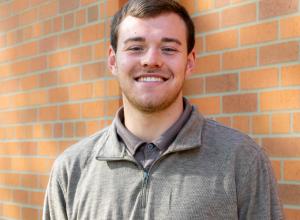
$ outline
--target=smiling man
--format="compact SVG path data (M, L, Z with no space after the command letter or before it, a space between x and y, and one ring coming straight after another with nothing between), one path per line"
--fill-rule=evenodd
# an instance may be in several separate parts
M60 220L69 219L155 219L159 220L170 219L175 220L190 219L213 220L233 219L266 220L283 219L274 177L268 159L260 147L250 137L205 118L182 96L182 89L185 79L190 75L195 64L194 37L194 25L186 10L174 0L130 0L113 18L111 29L111 46L109 50L108 65L113 75L117 77L122 92L123 106L117 113L111 126L83 140L67 149L55 162L50 178L46 194L43 218Z

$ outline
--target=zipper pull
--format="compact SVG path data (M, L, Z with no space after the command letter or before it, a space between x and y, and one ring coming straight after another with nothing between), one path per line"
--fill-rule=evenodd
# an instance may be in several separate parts
M144 172L144 184L147 184L148 179L149 175L149 174L145 169Z

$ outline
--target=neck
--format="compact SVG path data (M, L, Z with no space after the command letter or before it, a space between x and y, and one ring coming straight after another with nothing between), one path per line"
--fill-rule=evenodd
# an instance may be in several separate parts
M150 142L156 139L168 129L179 118L183 111L183 100L180 96L172 105L162 111L150 113L146 113L139 110L132 106L127 100L123 100L124 108L125 125L129 131L130 131L136 136L148 142Z

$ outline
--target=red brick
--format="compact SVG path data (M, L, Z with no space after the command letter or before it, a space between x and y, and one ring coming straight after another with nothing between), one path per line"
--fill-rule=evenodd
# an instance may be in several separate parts
M94 3L98 0L80 0L80 6L83 6Z
M11 6L12 11L15 13L16 13L26 10L29 6L29 0L23 0L21 1L12 1Z
M86 132L86 123L84 122L78 122L76 123L75 124L75 133L76 137L85 137L87 135Z
M96 59L96 60L105 58L107 52L105 42L99 42L101 43L97 43L93 48L94 59Z
M58 12L58 6L57 1L51 1L47 3L40 6L39 9L39 18L40 20L43 19L51 17L54 17Z
M209 35L206 36L206 47L207 51L224 50L224 49L233 48L237 47L238 41L238 34L237 30L228 30L230 31L219 32L221 33L216 33Z
M86 27L82 29L81 28L81 33L82 39L81 37L82 42L86 42L95 41L102 39L104 36L104 23L99 23L101 24L97 24Z
M83 103L82 106L82 117L85 118L98 118L104 116L104 102L102 101L95 101L97 102L93 102Z
M44 192L39 192L33 191L31 192L30 193L30 200L29 204L34 205L39 205L39 206L43 205L44 197Z
M46 56L40 56L38 57L32 58L30 61L30 71L33 72L46 69L47 67L47 60Z
M57 52L48 56L48 61L49 67L54 68L52 67L56 67L63 66L69 64L70 60L70 52L68 51L59 51L61 52Z
M39 214L39 210L38 209L30 208L22 208L22 220L27 220L38 219Z
M226 26L236 25L239 24L254 21L256 20L256 5L255 3L251 3L251 4L244 5L226 9L222 12L221 16L222 24L223 27Z
M288 184L279 184L278 189L279 193L279 197L280 197L282 202L285 204L294 205L298 205L300 202L300 185Z
M281 133L289 133L291 129L290 128L290 119L291 117L289 113L280 113L276 114L273 114L272 117L272 133L280 134Z
M72 50L71 53L71 63L78 63L85 62L91 60L92 56L92 50L91 46L85 46L83 47L77 48Z
M24 61L20 61L12 64L11 67L11 71L12 75L17 75L29 72L29 67L30 69L29 62L30 61L26 60Z
M239 95L234 95L224 96L223 99L223 112L226 113L230 113L249 112L253 112L257 111L257 95L255 94L243 94Z
M238 89L238 76L235 74L226 74L228 75L215 76L211 76L206 78L205 82L206 88L206 93L212 93L225 92L234 91Z
M22 174L24 175L21 175L21 186L31 188L37 188L38 186L38 179L37 175L26 174Z
M106 100L104 101L105 109L105 115L110 116L115 116L116 113L119 108L120 108L121 104L121 99L115 99L111 100Z
M300 179L300 161L284 161L284 179L286 180L295 181L299 181Z
M184 4L184 6L190 14L193 14L195 11L195 4L194 2L196 1L186 0L181 0L180 2L183 6Z
M260 95L260 108L262 111L279 110L295 109L300 108L300 91L298 90L282 90L280 91L274 91L262 92Z
M0 83L0 94L15 92L20 90L20 80L16 79L11 79L13 80L4 80L1 82Z
M115 79L111 79L113 80L107 80L105 83L107 87L106 92L106 96L121 96L121 90L120 92L119 82Z
M97 20L99 15L98 14L98 6L96 5L94 6L92 6L87 9L87 14L88 22L92 22Z
M219 114L221 111L221 102L220 97L216 96L214 97L208 97L193 99L195 98L191 99L190 98L190 102L196 106L197 106L199 111L203 114L206 115Z
M17 15L15 15L10 17L9 17L1 21L0 22L0 26L2 27L2 31L8 31L14 29L18 26L18 20L19 20Z
M285 208L284 210L285 220L300 220L300 209L295 209Z
M62 34L59 38L59 47L61 48L74 46L78 44L79 44L80 40L80 32L77 30L73 31L72 31Z
M207 11L214 8L214 2L210 0L203 0L201 1L195 1L196 3L196 11L201 12Z
M86 11L87 10L83 9L79 11L75 14L75 24L78 26L84 25L86 22Z
M68 105L63 105L59 106L59 118L63 120L73 119L77 119L80 118L80 105L78 104L66 104Z
M78 67L70 67L72 68L67 68L62 70L58 72L58 81L60 84L64 84L78 82L80 79L80 68Z
M259 15L260 19L263 19L278 16L292 13L297 11L298 9L298 0L261 0L259 3Z
M260 64L264 65L269 64L278 63L290 61L298 60L299 56L299 43L297 42L290 42L286 43L283 43L265 46L261 47L259 50L260 58L259 56Z
M37 20L38 11L35 7L34 9L29 10L21 14L19 18L19 21L21 25L25 25L30 24Z
M5 5L4 3L4 1L1 5L0 10L0 17L1 19L7 17L11 14L11 3L10 5L8 1Z
M196 54L200 53L204 51L204 37L200 36L197 36L195 40L195 46Z
M280 37L284 39L286 38L299 37L300 37L300 16L292 16L294 17L289 17L285 19L280 20Z
M52 36L47 38L46 38L39 41L39 51L40 53L44 52L48 52L56 50L58 47L58 43L57 36Z
M58 142L56 141L40 141L38 144L38 148L37 146L38 151L38 155L49 156L56 156L58 153Z
M287 86L291 86L300 85L300 65L290 65L292 66L288 66L282 67L282 85Z
M294 123L293 124L293 128L295 132L300 132L300 113L294 113L293 115L293 119Z
M242 45L255 44L263 42L272 41L277 39L277 35L278 31L277 26L277 21L272 21L274 22L270 22L253 25L242 28L241 27L240 34L240 41Z
M50 71L50 72L39 74L40 81L39 82L39 86L41 87L45 87L55 85L57 84L57 72L55 71Z
M53 31L58 32L62 30L63 26L63 17L61 16L54 18L53 23Z
M209 14L203 15L195 17L194 20L195 25L196 33L201 33L208 32L213 30L217 30L220 26L219 19L219 13L211 13Z
M32 122L36 121L37 117L37 111L34 109L28 109L24 110L19 110L11 111L0 113L0 118L2 123L8 124L15 123L25 123Z
M233 120L232 127L246 133L249 133L250 131L250 120L249 116L241 116L237 115L239 116L234 116L232 120Z
M252 117L252 130L254 134L269 134L270 132L270 119L269 115L256 115Z
M102 97L106 95L105 89L106 85L106 81L101 80L99 81L98 81L94 83L95 97Z
M222 7L230 4L230 0L215 0L215 6L218 7Z
M0 199L3 201L11 201L13 193L12 190L3 188L0 188Z
M23 203L27 204L29 200L29 193L27 191L21 190L14 190L13 195L13 201L19 203Z
M67 137L74 137L75 133L75 130L74 123L70 122L72 123L65 123L64 126L64 135L62 136Z
M57 106L51 106L47 107L43 107L39 108L39 121L53 121L58 119L58 110Z
M276 157L299 157L300 155L300 138L291 138L285 137L287 138L264 138L262 141L262 145L264 149L265 149L269 156Z
M278 72L277 68L266 68L264 69L252 70L248 71L244 71L240 73L240 85L241 89L245 89L246 90L251 89L268 88L278 86L279 82Z
M61 87L57 88L54 88L50 90L49 91L49 102L64 102L68 100L69 100L69 88L67 87Z
M15 48L16 50L16 54L17 58L23 57L27 57L35 55L37 52L37 44L36 42L32 42L30 43L29 43L19 46Z
M70 29L74 27L74 21L75 23L74 18L74 14L72 13L70 14L68 14L64 16L64 21L63 19L64 23L64 30Z
M250 48L252 49L243 49L235 51L227 52L226 51L223 55L223 68L224 70L237 69L241 68L246 67L256 66L257 53L255 48Z
M87 135L91 135L96 132L100 130L102 127L99 121L98 120L96 121L87 121L86 124L86 131Z
M204 82L203 78L190 78L185 81L183 89L183 94L186 95L191 95L202 94L204 90Z
M51 19L47 20L42 23L43 29L43 34L46 35L50 34L54 32L53 21L54 20Z
M97 62L99 63L88 64L83 66L82 73L82 79L85 80L98 79L103 76L105 75L105 64L102 62Z
M220 71L221 62L220 57L219 55L209 55L207 56L203 56L199 58L197 58L196 63L195 69L194 72L197 73L205 73L216 72Z
M69 87L69 90L70 100L77 100L91 98L93 94L93 84L91 83L88 83L84 84L80 84Z
M59 12L62 13L78 8L79 4L79 0L69 0L67 1L59 1Z
M18 205L8 204L2 204L2 216L12 218L19 219L21 215L21 211L19 206Z

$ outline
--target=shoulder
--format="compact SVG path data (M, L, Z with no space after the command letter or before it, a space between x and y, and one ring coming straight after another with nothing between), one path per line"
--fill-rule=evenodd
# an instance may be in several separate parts
M212 149L214 151L220 152L222 155L227 157L227 159L238 161L249 164L255 160L259 158L265 160L265 154L262 149L252 138L245 134L237 130L230 128L210 119L205 119L205 122L203 128L202 136L202 140L205 146Z
M90 136L83 139L67 148L66 150L57 157L53 165L52 170L52 174L55 175L56 173L60 175L64 175L67 172L73 172L71 171L76 170L78 171L84 169L84 168L94 156L97 150L97 143L102 140L106 139L107 135L108 137L109 127L108 127Z

